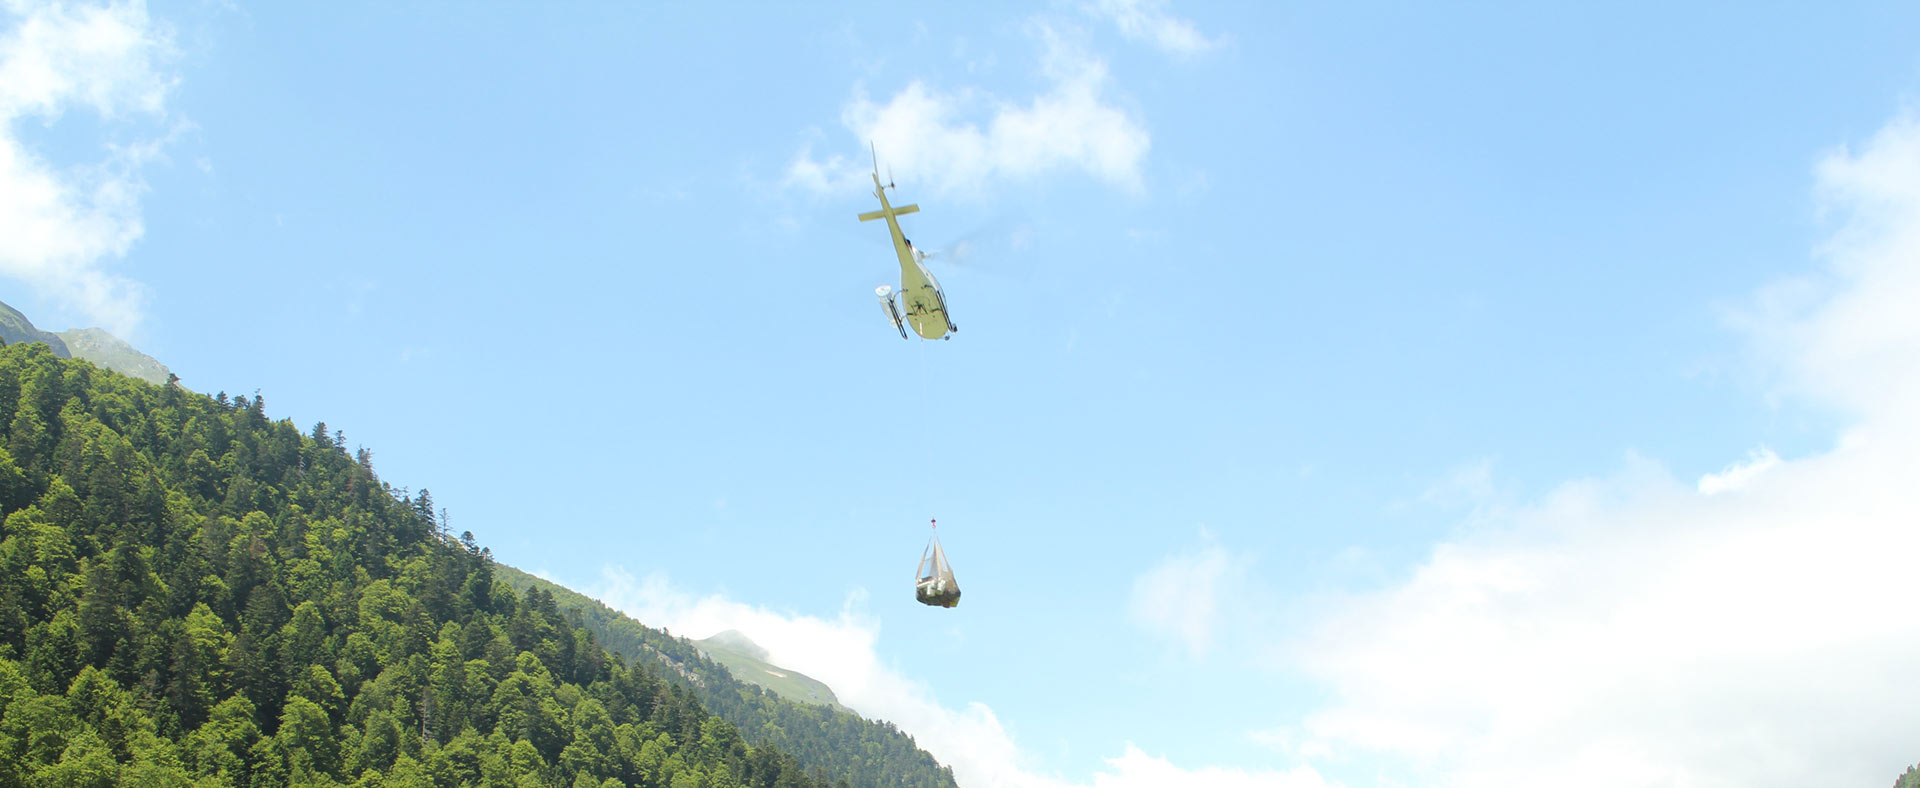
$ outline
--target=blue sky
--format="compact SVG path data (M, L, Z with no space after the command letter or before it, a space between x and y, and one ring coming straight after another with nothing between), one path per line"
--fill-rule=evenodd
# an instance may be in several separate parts
M1920 505L1877 481L1920 466L1903 445L1919 330L1891 298L1913 290L1913 96L1920 82L1920 10L1908 4L1315 5L1101 2L1040 4L405 5L6 4L0 15L0 262L4 299L50 330L104 324L169 365L195 390L265 395L271 415L343 429L392 484L426 489L504 562L545 574L689 636L737 625L871 715L895 720L976 786L1508 784L1546 774L1613 784L1789 785L1892 776L1920 755L1869 734L1827 738L1797 727L1803 719L1913 719L1914 691L1870 682L1801 697L1778 688L1810 673L1876 676L1869 654L1920 656L1920 636L1847 582L1911 537L1887 525ZM898 184L916 243L978 250L939 272L961 332L950 342L900 342L870 294L898 277L882 228L852 218L871 208L868 141ZM967 598L952 612L916 606L906 580L936 516ZM1748 739L1673 736L1661 726L1771 708ZM1762 605L1779 583L1723 599L1701 578L1774 576L1805 595ZM1733 622L1723 636L1694 642L1675 611ZM1654 719L1617 699L1646 695L1688 711ZM1834 608L1860 611L1860 629L1829 629ZM1854 549L1814 568L1812 542Z

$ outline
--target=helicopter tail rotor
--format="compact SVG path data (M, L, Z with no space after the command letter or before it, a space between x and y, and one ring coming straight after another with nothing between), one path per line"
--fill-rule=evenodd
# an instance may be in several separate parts
M873 142L870 139L870 154L873 164L873 173L876 184L880 184L879 171L877 160L877 150ZM890 164L887 173L887 179L881 188L886 189L897 189L891 170Z

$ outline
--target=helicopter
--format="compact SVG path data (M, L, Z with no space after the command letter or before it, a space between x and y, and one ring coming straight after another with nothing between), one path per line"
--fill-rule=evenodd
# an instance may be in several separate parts
M897 295L891 285L878 286L875 291L890 321L903 339L908 339L907 325L911 324L914 332L924 339L948 339L959 329L952 320L937 280L922 262L930 255L914 247L901 230L897 216L918 212L918 204L909 204L897 208L890 205L885 192L896 187L891 181L891 172L887 183L881 183L877 162L877 152L873 152L874 165L873 178L876 188L873 195L881 201L881 210L859 214L859 221L886 220L901 267L901 284Z

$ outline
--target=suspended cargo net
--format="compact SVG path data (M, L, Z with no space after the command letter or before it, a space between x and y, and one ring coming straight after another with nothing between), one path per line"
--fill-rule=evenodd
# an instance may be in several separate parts
M916 599L926 605L951 608L957 605L961 594L953 573L938 539L935 535L930 540L919 565L916 586Z

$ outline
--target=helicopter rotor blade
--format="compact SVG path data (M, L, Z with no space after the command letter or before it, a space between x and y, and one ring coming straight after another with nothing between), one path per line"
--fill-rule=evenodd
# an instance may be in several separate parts
M944 243L920 251L923 259L931 259L944 266L1024 279L1030 278L1038 261L1037 256L1027 251L1033 239L1034 227L1025 217L1017 212L992 219Z

